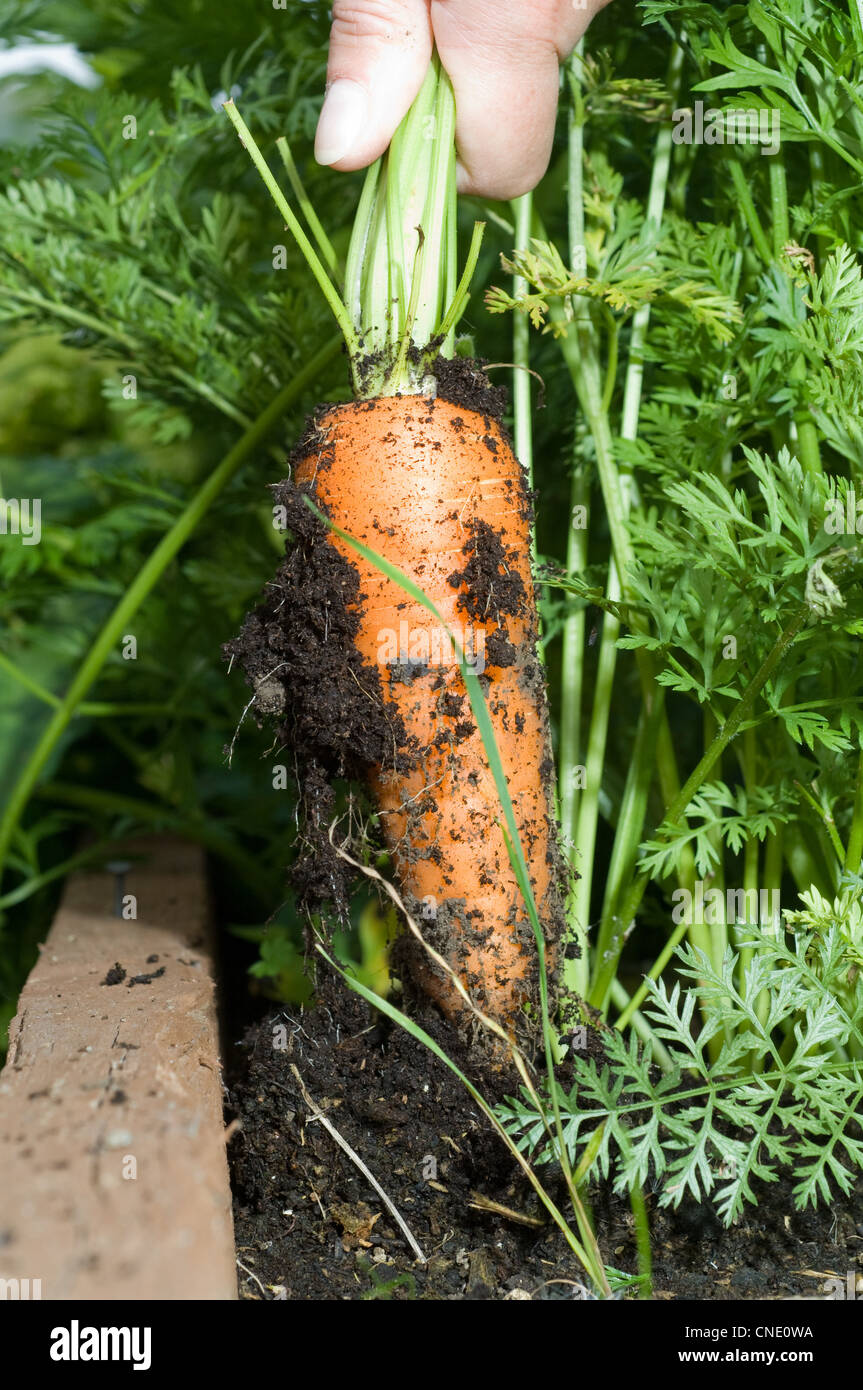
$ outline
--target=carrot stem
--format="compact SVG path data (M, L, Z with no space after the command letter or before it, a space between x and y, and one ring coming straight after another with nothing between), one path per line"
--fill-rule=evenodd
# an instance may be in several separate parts
M533 460L531 408L531 384L528 370L530 362L530 324L526 315L514 314L513 319L513 355L512 394L514 421L514 438L515 452L525 471L529 488L533 490ZM533 198L530 192L514 200L512 204L515 222L515 244L518 249L530 250ZM513 279L513 297L517 298L527 292L527 282L521 275L515 275ZM532 556L535 567L536 557L535 529L532 529Z
M276 146L286 170L293 192L311 230L323 258L331 275L337 276L339 272L338 260L331 242L317 215L300 178L289 144L285 137L281 137L276 141Z
M444 317L434 333L434 339L444 338L440 351L442 356L452 356L454 349L454 335L455 329L466 308L470 297L469 288L478 260L485 227L485 222L476 221L474 225L471 243L463 273Z
M243 145L247 150L287 227L291 232L335 317L344 337L349 352L353 357L359 350L357 336L345 305L337 293L324 266L296 216L285 198L265 160L233 101L229 100L223 104L223 108L234 126Z
M855 798L852 822L844 864L844 870L846 874L859 875L863 856L863 750L861 750L858 767Z
M559 807L564 849L574 875L579 853L576 842L581 797L583 676L585 647L585 607L581 602L576 609L570 598L570 610L563 623L559 771ZM569 263L573 267L586 262L583 195L584 112L576 64L584 50L581 39L568 70L571 97L568 132L568 177L567 198ZM577 459L577 442L573 447L572 472L566 561L568 574L583 574L587 566L587 526L580 523L587 518L587 495L583 470ZM585 993L589 977L589 951L587 925L579 920L572 891L567 902L568 937L577 947L579 955L564 966L566 984L580 995ZM575 312L582 312L582 300L576 300Z
M581 948L581 957L565 962L566 984L578 993L586 993L587 933L600 797L620 620L606 612L600 641L598 678L586 750L574 746L572 728L580 732L580 711L575 711L572 693L566 702L562 722L567 732L567 753L572 749L584 758L584 787L576 798L571 767L562 762L564 835L578 857L581 877L574 883L568 905L569 931ZM617 463L608 411L613 381L608 365L603 380L600 370L597 327L584 297L575 296L574 332L561 338L561 347L595 445L598 470L613 544L606 591L614 599L625 596L626 577L632 560L627 518L637 500L637 490L631 471ZM569 187L570 255L574 270L583 272L586 259L582 200L583 114L576 50L569 71L571 95ZM636 437L641 393L642 353L649 317L649 306L641 306L634 318L624 394L621 436ZM670 128L663 128L657 137L644 233L646 241L658 232L665 203L672 148ZM655 752L664 799L670 804L679 790L679 779L666 717L660 711ZM639 776L626 785L636 800L619 818L617 835L627 833L633 837L621 858L633 861L640 831L636 820L643 789ZM572 614L564 630L564 668L571 683L573 666L584 658L583 615ZM649 656L643 652L636 657L646 708L662 703L662 692L656 685ZM596 946L596 970L605 958L616 918L615 903L607 898ZM683 53L675 46L669 65L668 86L673 93L679 85ZM569 555L580 569L585 564L584 541L576 534L570 540ZM694 863L690 852L681 865L681 881L694 880ZM552 317L560 320L564 311L559 304L551 304ZM573 481L573 507L580 495L578 475ZM616 355L616 340L610 342L610 360ZM624 931L629 922L617 924Z
M347 345L354 395L360 399L422 393L433 357L455 355L455 328L468 302L470 282L478 259L483 224L476 223L464 275L458 280L457 212L454 93L448 77L435 51L418 95L393 137L389 149L368 171L360 197L347 256L341 296L330 277L338 272L334 249L304 189L286 139L276 141L292 189L317 244L317 251L291 208L232 99L223 106L326 299Z
M661 836L680 823L690 801L712 770L724 750L736 737L750 716L758 695L786 655L809 616L809 609L804 605L781 633L726 722L717 732L712 742L671 805L667 807L665 815L656 835ZM603 1001L616 968L623 942L619 935L602 964L595 981L591 998L598 1007ZM649 873L642 871L633 882L628 892L621 917L622 922L630 921L639 905L650 878ZM646 978L657 978L686 928L685 918L666 943L665 947ZM633 1011L638 1008L649 990L645 983L633 996L627 1009L617 1020L615 1026L622 1029Z

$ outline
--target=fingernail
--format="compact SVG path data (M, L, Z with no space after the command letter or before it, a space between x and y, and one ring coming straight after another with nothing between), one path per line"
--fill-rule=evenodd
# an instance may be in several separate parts
M315 141L315 160L322 165L331 165L348 155L367 124L369 103L367 91L357 83L349 79L336 79L328 89L318 123Z

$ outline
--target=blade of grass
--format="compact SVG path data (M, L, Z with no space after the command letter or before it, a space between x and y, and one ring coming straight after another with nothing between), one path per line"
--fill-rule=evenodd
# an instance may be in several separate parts
M481 684L468 664L461 646L432 601L406 574L375 551L360 542L318 510L308 497L304 497L305 504L318 519L428 611L446 633L456 655L495 785L505 824L499 825L518 886L528 911L537 947L543 1036L547 1071L551 1078L554 1074L556 1040L549 1013L545 942L502 761ZM586 1223L574 1184L565 1145L556 1087L550 1089L562 1169L580 1226Z

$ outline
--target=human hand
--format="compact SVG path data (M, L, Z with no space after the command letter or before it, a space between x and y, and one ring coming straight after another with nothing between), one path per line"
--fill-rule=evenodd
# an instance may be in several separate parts
M317 130L315 153L318 162L345 171L364 168L383 153L421 87L435 42L455 92L457 118L458 192L508 199L534 188L546 170L551 152L559 90L558 64L571 52L594 16L609 0L334 0L327 78L327 94Z

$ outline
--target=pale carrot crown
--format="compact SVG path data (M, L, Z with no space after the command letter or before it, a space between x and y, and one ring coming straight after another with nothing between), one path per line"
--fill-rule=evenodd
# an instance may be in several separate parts
M434 359L455 354L455 328L468 302L470 281L477 262L484 224L476 222L464 270L458 279L456 195L455 105L451 84L435 52L421 90L384 155L369 168L356 215L343 275L332 247L302 187L286 140L276 142L292 187L318 249L304 231L232 100L224 104L226 111L325 296L346 340L355 397L362 398L421 393L432 388Z

